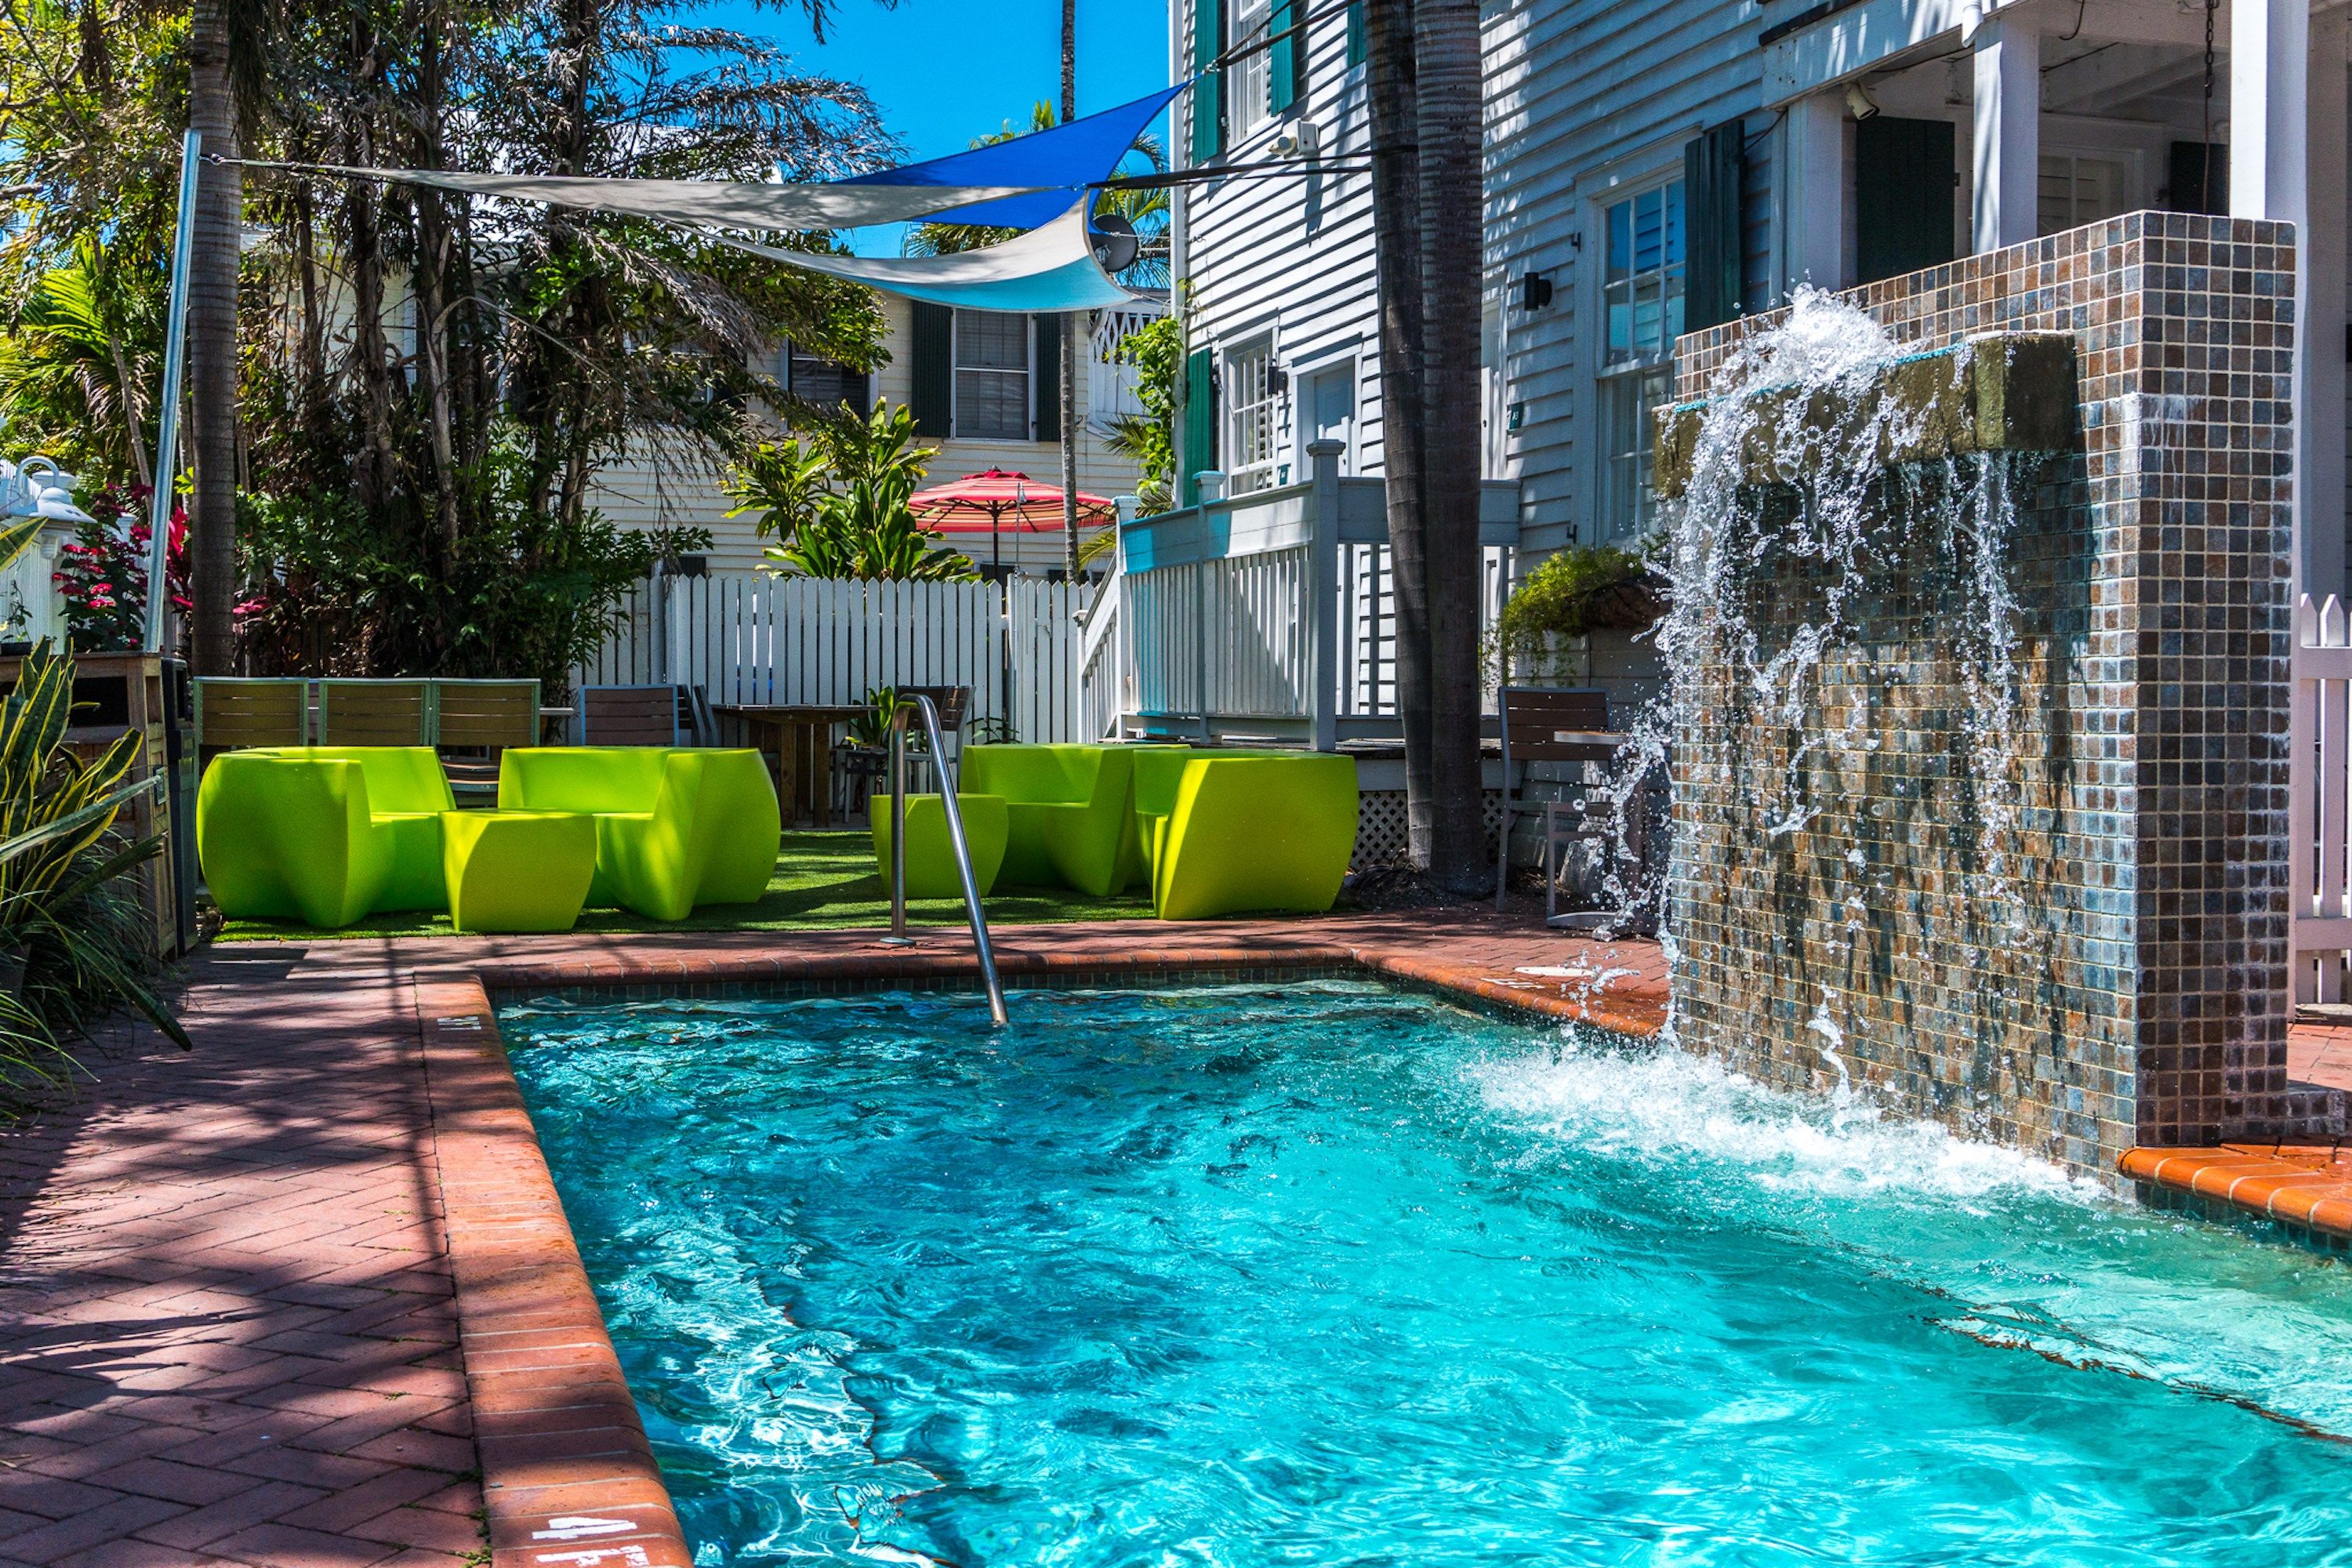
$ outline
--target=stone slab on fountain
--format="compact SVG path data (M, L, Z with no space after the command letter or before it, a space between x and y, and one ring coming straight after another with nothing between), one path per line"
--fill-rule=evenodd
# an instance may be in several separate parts
M2072 333L2003 333L1974 338L1949 347L1905 356L1877 374L1864 389L1777 386L1746 395L1758 407L1754 429L1763 432L1798 419L1822 437L1812 450L1844 448L1851 458L1885 468L1990 452L2056 452L2074 445L2077 410L2075 345ZM1686 492L1709 401L1701 401L1659 409L1652 483L1661 499L1677 500ZM1774 442L1753 438L1743 452L1745 477L1756 483L1792 483ZM1869 417L1890 403L1896 416L1893 419ZM1864 455L1851 451L1856 442L1878 448Z
M1675 1031L1682 1042L1775 1085L1832 1089L1850 1080L1877 1102L2112 1180L2131 1148L2338 1137L2342 1098L2290 1083L2288 773L2294 235L2286 224L2137 212L1843 294L1892 339L1865 391L1773 416L1833 437L1889 398L1910 417L1879 422L1872 458L1909 463L1864 493L1913 510L1873 524L1853 557L1771 544L1718 556L1725 580L1677 581L1675 616L1743 616L1742 641L1678 668L1671 750L1676 814L1667 888ZM1657 453L1662 487L1688 499L1705 408L1786 311L1685 336ZM1809 477L1723 426L1706 492L1731 512ZM1757 697L1792 660L1806 670L1801 719ZM1834 637L1820 637L1823 596L1840 593ZM1748 374L1749 396L1776 395L1769 376ZM1684 622L1702 649L1717 628Z

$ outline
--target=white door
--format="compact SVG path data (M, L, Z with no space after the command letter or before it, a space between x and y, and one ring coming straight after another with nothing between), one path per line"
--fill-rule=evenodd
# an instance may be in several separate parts
M1308 420L1305 422L1307 441L1334 438L1343 445L1339 469L1343 475L1354 472L1356 399L1353 365L1342 363L1315 373L1307 380ZM1301 478L1311 477L1311 464L1302 444L1299 463Z

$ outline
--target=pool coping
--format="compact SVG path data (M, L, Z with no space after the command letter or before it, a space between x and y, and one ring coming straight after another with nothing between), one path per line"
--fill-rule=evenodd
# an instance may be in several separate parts
M581 956L450 958L410 972L434 1131L460 1348L473 1415L493 1568L692 1568L692 1556L640 1420L496 1022L497 999L545 991L694 997L760 990L810 994L897 987L972 989L977 982L969 952L945 947L865 952L676 954L611 951ZM1664 1007L1651 996L1573 995L1496 979L1462 965L1346 942L1307 939L1270 946L1140 945L1118 952L999 952L1000 970L1010 987L1271 981L1313 973L1378 978L1527 1019L1580 1023L1640 1038L1664 1027Z
M2342 1145L2238 1144L2206 1147L2139 1147L2127 1152L2118 1164L2122 1174L2133 1184L2142 1201L2226 1223L2276 1226L2290 1241L2332 1254L2352 1253L2352 1163L2345 1163L2352 1152Z

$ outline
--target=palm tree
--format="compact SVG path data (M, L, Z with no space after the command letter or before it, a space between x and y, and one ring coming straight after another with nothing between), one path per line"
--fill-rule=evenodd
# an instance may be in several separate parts
M1486 881L1480 750L1478 652L1481 294L1483 286L1482 44L1478 0L1415 0L1413 16L1423 294L1423 442L1421 455L1431 700L1433 816L1428 868L1433 879L1458 891L1475 891Z
M234 674L236 648L232 611L236 597L238 278L242 231L242 173L237 157L236 114L230 75L231 41L226 0L194 0L188 42L191 127L199 132L206 163L200 174L188 278L188 379L196 486L190 512L192 668L196 674ZM158 485L170 485L173 476L158 475Z
M1415 0L1368 0L1365 12L1372 161L1385 487L1396 619L1398 700L1406 760L1409 857L1417 867L1433 865L1436 785L1423 482L1423 307L1420 168L1415 150Z

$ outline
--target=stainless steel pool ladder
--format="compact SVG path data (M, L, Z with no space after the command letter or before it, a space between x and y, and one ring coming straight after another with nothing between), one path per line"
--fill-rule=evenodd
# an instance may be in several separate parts
M924 724L933 767L940 776L940 795L951 850L958 870L992 1021L998 1027L1008 1024L1008 1014L971 864L957 798L957 780L949 775L938 713L931 698L914 693L899 699L892 715L889 748L889 785L891 800L891 941L908 942L905 903L906 788L906 731L908 714L919 713Z

